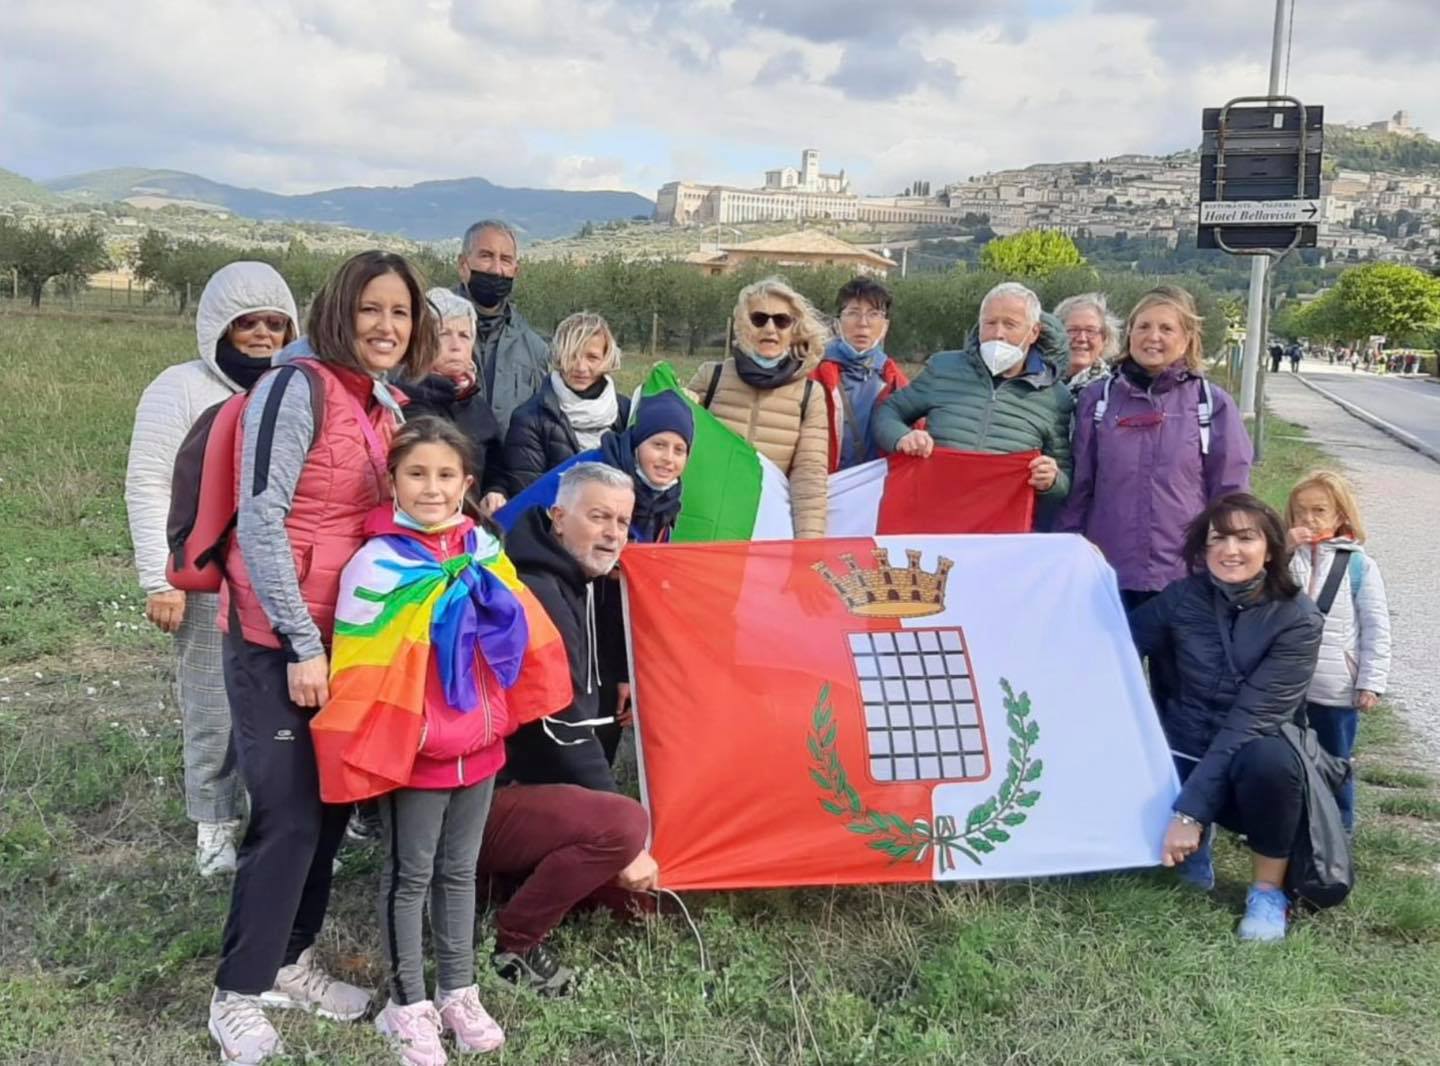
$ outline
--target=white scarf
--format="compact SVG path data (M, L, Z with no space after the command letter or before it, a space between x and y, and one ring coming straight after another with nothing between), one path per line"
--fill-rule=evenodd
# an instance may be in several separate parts
M581 397L568 386L558 371L551 371L550 380L562 413L572 428L582 451L587 451L598 447L603 433L614 427L619 415L617 394L613 381L607 377L605 390L597 397L591 400Z

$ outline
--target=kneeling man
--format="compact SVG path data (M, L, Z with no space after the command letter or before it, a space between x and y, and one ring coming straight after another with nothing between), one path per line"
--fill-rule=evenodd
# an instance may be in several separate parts
M623 471L598 463L580 463L562 474L555 504L547 511L538 507L523 514L507 538L506 550L521 578L545 608L566 645L575 697L568 709L523 727L507 741L507 764L487 818L478 872L522 882L496 916L495 968L502 977L547 995L564 994L576 976L545 946L544 939L572 908L586 899L623 906L631 893L655 888L659 868L645 848L649 819L639 803L619 793L595 726L612 720L601 716L595 587L614 567L625 544L634 502L633 482Z

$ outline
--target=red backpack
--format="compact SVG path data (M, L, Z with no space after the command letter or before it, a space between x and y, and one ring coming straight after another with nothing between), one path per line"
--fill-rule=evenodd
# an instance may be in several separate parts
M167 522L167 580L174 588L188 592L218 593L224 576L223 562L229 539L237 523L239 470L236 446L249 396L244 393L230 397L205 410L191 427L177 453L173 469L170 507ZM280 368L269 397L276 404L297 369L308 378L314 429L311 446L319 433L324 413L324 386L315 369L300 361Z

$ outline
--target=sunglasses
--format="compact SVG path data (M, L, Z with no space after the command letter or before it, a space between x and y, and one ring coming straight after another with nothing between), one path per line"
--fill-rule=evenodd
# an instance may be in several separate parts
M795 317L788 313L781 313L771 314L759 311L751 311L748 317L752 326L758 329L764 328L772 320L777 329L782 331L790 328L795 323Z
M284 315L262 315L249 314L240 316L233 320L232 325L237 332L249 332L263 326L270 333L284 333L289 325L289 321Z

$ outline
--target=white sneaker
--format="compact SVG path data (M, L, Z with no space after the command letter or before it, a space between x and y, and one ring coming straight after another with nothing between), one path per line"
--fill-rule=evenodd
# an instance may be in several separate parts
M273 988L261 994L259 1000L264 1006L285 1009L302 1009L332 1020L352 1021L361 1017L369 1006L371 994L365 990L333 978L322 970L316 962L313 947L301 954L296 963L281 968L277 973Z
M237 859L234 837L239 824L237 820L215 822L197 822L196 864L199 874L204 877L232 873L236 870Z
M262 1011L259 997L224 991L216 988L209 1009L208 1031L219 1046L221 1061L236 1066L257 1066L270 1058L284 1054L283 1044L278 1034Z

